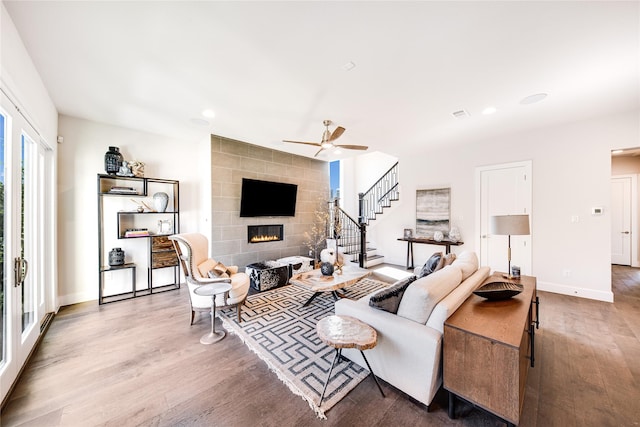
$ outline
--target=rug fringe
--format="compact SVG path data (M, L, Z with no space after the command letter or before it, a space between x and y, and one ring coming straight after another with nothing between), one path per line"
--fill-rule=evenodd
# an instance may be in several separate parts
M316 414L318 418L326 420L327 418L323 410L315 404L315 402L311 398L307 396L278 370L269 359L264 356L249 342L245 338L242 334L237 333L232 323L225 318L221 318L223 326L227 331L236 336L255 354L266 363L268 368L277 375L277 376L290 390L294 394L299 396L308 403L310 407Z

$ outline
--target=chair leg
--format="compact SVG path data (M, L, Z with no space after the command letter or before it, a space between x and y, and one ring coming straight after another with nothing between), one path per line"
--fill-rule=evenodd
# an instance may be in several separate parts
M191 313L190 325L193 325L194 320L195 316L195 311L192 310Z

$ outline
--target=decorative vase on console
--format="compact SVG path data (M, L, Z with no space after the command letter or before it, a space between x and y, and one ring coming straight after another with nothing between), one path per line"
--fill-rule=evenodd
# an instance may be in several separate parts
M453 226L449 232L449 240L451 240L453 242L457 242L461 240L461 235L459 230L458 227L454 226Z
M442 232L440 231L435 231L434 233L433 240L437 241L439 242L443 240L444 236Z
M162 192L158 192L153 195L153 198L154 208L156 212L163 212L166 210L168 203L169 195L168 197L167 193Z
M111 175L115 175L119 170L122 165L123 160L123 156L119 151L119 147L110 146L104 157L105 169L106 173Z

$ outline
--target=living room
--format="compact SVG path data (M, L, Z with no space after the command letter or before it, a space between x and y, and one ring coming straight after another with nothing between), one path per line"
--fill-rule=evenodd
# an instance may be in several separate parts
M183 138L175 135L170 118L161 114L134 128L118 122L84 117L54 103L61 89L47 83L53 72L37 46L38 33L27 33L27 20L34 19L46 29L47 7L55 13L56 1L38 12L17 2L2 2L2 85L14 94L39 129L41 138L51 144L56 165L52 190L57 200L53 218L57 243L47 285L47 312L97 298L96 174L104 172L104 154L109 146L119 146L125 157L146 162L145 176L180 180L181 231L201 231L214 242L220 242L216 220L220 200L212 186L214 163L211 134L239 141L310 158L317 150L280 143L282 139L318 140L322 119L330 118L346 128L345 138L365 123L359 142L372 147L367 155L341 159L346 181L343 194L345 208L353 214L358 193L371 184L368 169L374 158L383 172L386 158L372 153L380 151L400 162L401 199L370 228L370 238L389 264L404 266L407 245L397 240L404 229L415 227L415 194L418 189L451 187L451 215L462 234L466 248L476 251L480 244L477 221L477 171L479 167L526 161L532 162L532 274L538 278L538 290L615 305L611 273L611 150L640 146L640 109L638 105L638 2L573 2L567 5L547 3L548 13L525 2L538 17L584 19L581 44L573 37L548 57L526 44L507 52L522 51L520 56L502 59L501 68L509 73L491 77L476 69L458 77L475 83L462 86L454 101L439 108L438 116L450 116L455 109L468 108L473 115L465 121L444 122L423 138L418 130L411 138L419 143L403 145L394 132L401 132L395 108L384 108L384 114L369 117L333 111L360 108L360 103L338 107L338 100L316 112L292 113L291 118L275 120L275 129L239 115L243 110L232 102L226 111L217 111L218 117L235 116L219 124L201 129L193 125ZM515 99L498 99L503 105L514 104L491 116L481 116L479 104L467 107L463 92L481 92L489 102L494 102L484 82L505 79L508 74L525 74L532 84ZM336 74L324 78L320 98L336 84L358 86L356 71L367 63L353 60L357 68L348 72L339 68L351 59L345 55L335 66L348 77ZM548 70L559 81L554 88L541 87L527 70L536 61L553 62ZM190 90L166 81L156 82L157 87L140 80L139 96L163 86L169 104L173 93ZM243 89L235 88L239 103L262 105L275 94L261 91L258 100L251 100ZM590 88L581 95L582 108L563 103L563 91L574 92L578 86ZM522 97L546 90L549 96L542 103L525 106L518 104ZM536 113L547 105L554 108L557 118L538 124ZM437 248L416 244L416 262L425 261ZM395 62L396 70L387 70L393 77L383 81L387 86L402 78L402 63ZM438 138L449 128L464 128L457 139ZM319 63L332 56L333 44L327 50L314 50ZM79 86L74 96L96 95L86 86ZM243 129L254 127L270 132L264 138ZM490 3L492 14L510 15L497 4ZM424 70L426 79L440 80L437 71ZM516 38L518 21L504 28ZM604 215L591 215L591 209L604 206ZM83 79L65 68L67 79ZM122 116L135 111L122 104ZM500 133L490 127L502 119ZM425 115L403 110L404 116ZM379 103L393 105L395 97ZM281 94L292 103L294 95ZM298 80L289 73L283 79ZM112 89L105 79L105 91ZM266 87L272 82L257 81ZM461 61L455 55L450 62ZM199 75L205 71L189 71Z

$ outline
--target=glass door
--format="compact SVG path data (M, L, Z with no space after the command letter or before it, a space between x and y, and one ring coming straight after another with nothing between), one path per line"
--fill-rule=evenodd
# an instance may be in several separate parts
M2 308L2 340L0 367L0 398L4 398L33 347L40 332L39 320L45 315L45 291L41 273L44 247L41 243L44 235L44 194L45 149L38 142L37 134L5 96L1 93L2 101L0 108L0 153L2 164L0 213L1 227L0 243L2 270L2 285L0 297Z

